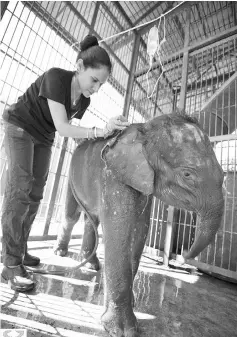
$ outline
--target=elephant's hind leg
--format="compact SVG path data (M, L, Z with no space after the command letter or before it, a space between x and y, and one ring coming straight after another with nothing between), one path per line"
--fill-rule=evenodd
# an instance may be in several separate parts
M68 252L68 246L71 236L71 234L75 224L78 222L81 212L81 210L75 198L74 197L69 183L68 182L65 210L65 221L61 223L58 234L56 243L54 247L54 254L62 256L66 256Z
M90 219L88 218L86 214L85 215L85 223L83 240L81 250L81 257L85 259L89 258L93 251L95 246L96 240L96 235L95 230L91 223ZM100 269L100 265L99 260L96 254L96 252L90 259L86 265L85 266L90 269L98 271ZM99 222L97 217L93 216L91 216L94 222L96 228L97 230Z

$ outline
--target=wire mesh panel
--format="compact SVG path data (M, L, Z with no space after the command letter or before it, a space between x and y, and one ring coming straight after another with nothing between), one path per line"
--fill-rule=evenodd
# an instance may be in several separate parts
M236 121L237 117L236 102L236 70L237 66L236 51L236 34L230 37L217 42L208 47L203 48L189 54L188 65L188 76L186 98L186 112L198 119L200 124L211 138L219 162L224 170L226 183L231 191L225 190L225 210L221 228L216 236L215 245L211 245L200 254L199 258L200 262L231 271L236 271L237 254L236 249L236 229L237 225L236 202L236 139ZM162 112L169 113L177 106L180 98L183 57L177 53L164 62L164 75L161 79L157 91L157 101L153 104L158 106L159 112L153 115L158 115ZM194 241L198 220L195 213L188 212L184 210L175 210L173 221L173 235L172 252L176 255L182 254L184 250L188 250ZM153 202L150 233L146 244L150 247L163 250L163 246L158 239L156 218L161 215L156 216L157 212L156 203ZM145 72L148 68L139 58L140 68L137 72L140 82L145 86ZM151 72L148 78L154 84ZM158 63L155 70L160 67ZM144 75L143 82L141 79Z
M190 45L194 44L201 40L205 39L224 31L231 27L236 26L236 21L237 3L234 1L199 1L191 7L191 18L192 16L190 27Z
M1 112L3 112L4 108L17 101L17 99L39 75L52 66L56 66L64 68L73 69L74 61L77 54L66 45L59 32L55 33L53 29L49 28L47 18L45 22L39 19L33 9L34 3L26 5L20 2L10 2L4 15L2 20L1 41L1 80L0 84L1 100ZM62 138L57 133L52 151L52 156L49 175L43 199L39 209L36 222L45 219L55 176L55 170L58 164L62 142ZM5 156L4 149L2 146L1 163L1 193L5 192L4 191L7 166ZM47 3L45 5L45 17L50 5L53 11L56 4ZM59 4L58 11L60 11L62 5ZM41 16L44 13L41 7Z
M152 205L152 209L150 217L150 226L148 235L146 243L147 248L149 248L145 250L149 253L153 253L153 250L155 250L158 257L162 256L162 251L164 250L165 232L166 227L167 223L168 211L168 206L158 199L154 197L153 200Z
M224 121L226 131L226 135L222 136L216 135L217 137L213 136L211 139L217 158L224 172L224 181L223 188L225 203L224 213L220 229L215 238L215 242L202 252L198 261L210 264L217 267L236 272L237 270L237 108L237 78L236 73L233 80L223 84L223 86L214 97L210 103L205 106L203 110L207 113L211 111L215 115L219 115Z
M188 79L186 109L188 113L197 117L200 124L209 136L218 160L224 172L224 181L223 190L225 202L225 208L221 226L216 235L214 243L210 244L198 257L199 263L213 266L213 270L226 276L237 271L237 207L236 201L237 185L236 177L237 167L237 83L236 36L232 36L209 47L190 54L189 63L189 77ZM174 234L174 241L173 252L180 255L184 249L192 244L196 228L199 224L199 220L192 217L188 219L188 213L180 210L180 216L182 220L178 220L179 228ZM190 238L182 234L190 228L192 233Z

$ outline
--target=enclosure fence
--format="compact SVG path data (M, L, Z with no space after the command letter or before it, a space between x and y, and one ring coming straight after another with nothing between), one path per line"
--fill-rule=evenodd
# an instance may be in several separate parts
M197 118L200 124L209 136L225 175L224 184L225 209L221 227L215 237L215 242L202 252L196 261L196 265L206 270L237 279L237 183L236 178L237 158L237 58L237 23L236 18L237 2L207 2L185 3L174 12L166 16L166 26L161 25L160 40L166 35L166 42L162 45L160 60L156 55L151 69L148 74L149 64L146 50L149 29L155 24L146 25L138 31L131 31L102 43L110 55L113 63L113 74L97 96L93 97L91 105L80 125L103 127L109 117L124 113L132 123L143 122L157 116L174 112L178 108ZM95 34L99 40L133 27L133 23L123 8L129 9L129 4L125 1L123 7L117 2L83 1L72 2L40 1L23 1L21 2L9 2L2 7L2 16L0 36L1 43L0 50L1 59L0 104L1 112L16 100L36 78L51 67L58 67L70 70L74 70L78 47L77 41L81 40L89 33ZM192 246L199 220L196 214L171 207L154 197L152 206L150 231L146 243L146 251L163 259L167 265L170 257L175 257ZM56 134L52 155L49 175L43 199L31 233L31 237L47 238L57 233L57 228L63 218L64 207L69 166L75 143L72 139L64 139ZM0 168L1 191L0 208L2 202L7 166L3 142L4 132L0 134L1 147ZM150 19L157 17L170 8L170 2L160 2L159 6L150 8ZM153 97L148 99L148 82L150 91L155 88ZM81 226L75 226L73 234L77 234ZM146 22L145 12L141 22Z

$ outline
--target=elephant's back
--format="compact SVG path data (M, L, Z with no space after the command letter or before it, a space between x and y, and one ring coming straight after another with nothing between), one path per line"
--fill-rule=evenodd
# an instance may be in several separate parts
M70 166L73 171L75 170L75 171L79 173L78 171L88 170L89 166L91 169L94 166L98 167L100 164L101 158L100 154L103 147L106 142L105 140L87 141L87 140L81 144L77 147L73 153Z

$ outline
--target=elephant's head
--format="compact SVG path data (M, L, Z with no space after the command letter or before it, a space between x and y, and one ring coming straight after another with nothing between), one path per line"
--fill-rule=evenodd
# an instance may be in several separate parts
M185 258L194 258L212 241L221 223L224 205L222 190L223 172L218 162L208 137L199 126L196 120L184 115L176 115L172 114L158 117L144 124L137 124L131 125L105 155L107 167L111 169L119 180L146 195L152 194L166 203L175 207L197 212L202 220L194 243Z

